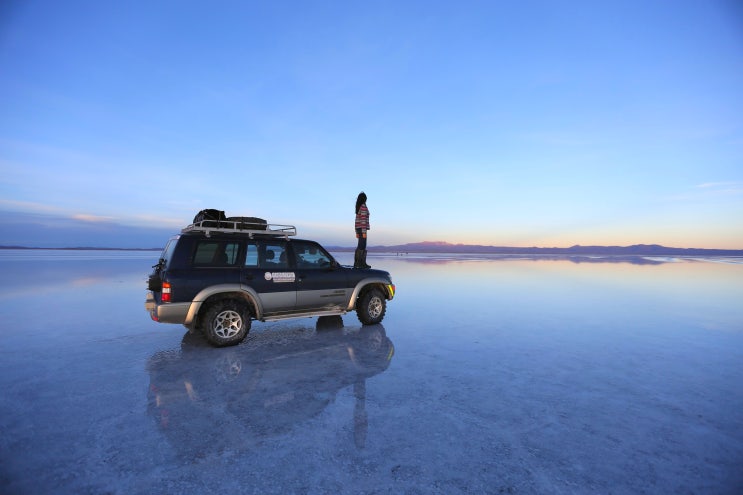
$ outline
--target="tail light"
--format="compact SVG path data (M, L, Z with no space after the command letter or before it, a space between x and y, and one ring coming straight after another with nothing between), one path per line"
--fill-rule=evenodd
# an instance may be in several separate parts
M164 302L171 302L171 284L168 282L162 282L161 301Z

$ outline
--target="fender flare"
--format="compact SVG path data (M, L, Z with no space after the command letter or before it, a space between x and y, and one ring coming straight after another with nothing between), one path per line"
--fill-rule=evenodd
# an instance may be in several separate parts
M346 310L351 311L355 309L357 299L365 288L370 285L381 286L384 297L389 300L390 298L385 286L392 284L389 280L382 277L369 277L361 280L355 286L347 306Z
M204 302L213 296L221 294L232 293L238 293L243 297L251 304L255 311L254 318L259 319L264 311L258 294L251 287L241 284L219 284L205 288L196 295L192 301L189 308L185 319L184 324L189 325L193 323L201 308Z

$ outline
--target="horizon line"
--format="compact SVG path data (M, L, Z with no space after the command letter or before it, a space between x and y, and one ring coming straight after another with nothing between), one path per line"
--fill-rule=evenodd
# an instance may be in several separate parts
M508 255L520 252L535 251L550 252L554 254L561 252L573 252L577 254L590 254L592 250L602 250L593 254L612 254L607 252L611 250L635 251L636 255L661 254L691 254L691 252L708 253L726 253L743 256L743 249L713 248L686 248L667 246L656 244L635 244L623 246L615 245L582 245L578 244L568 247L510 246L500 246L462 243L454 244L444 241L424 241L420 242L391 245L379 245L369 246L367 250L377 252L388 250L424 253L430 252L446 253L448 249L473 252L498 254L497 251L508 251ZM50 247L10 245L0 245L0 250L76 250L121 251L162 251L162 247L107 247L85 246ZM355 246L323 245L327 250L348 251L355 251ZM620 254L634 254L625 252Z

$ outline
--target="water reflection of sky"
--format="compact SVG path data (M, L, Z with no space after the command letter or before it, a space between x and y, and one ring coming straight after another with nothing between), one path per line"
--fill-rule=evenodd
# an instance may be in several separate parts
M0 297L24 297L42 293L65 292L78 287L100 286L99 290L125 283L137 282L142 285L160 253L148 251L95 251L73 250L0 250Z
M143 492L152 487L176 486L189 493L207 485L219 491L249 486L262 493L327 492L360 486L359 493L488 493L614 493L735 492L743 456L743 264L678 259L650 264L582 262L564 259L453 259L432 263L392 256L368 256L373 267L389 270L398 289L384 320L385 333L394 343L394 357L385 371L366 378L363 395L331 372L345 360L317 361L302 340L316 341L315 318L254 324L246 343L234 349L198 348L206 359L194 363L181 326L152 323L144 310L145 278L159 253L23 253L16 257L0 252L0 352L2 453L4 472L0 492L25 493ZM173 457L177 447L148 416L148 386L152 386L151 362L177 363L165 370L174 383L184 384L182 377L236 352L242 356L245 376L256 376L253 397L266 398L261 404L280 405L308 389L322 406L315 414L298 415L282 433L246 447L213 452L185 463ZM218 445L235 432L199 423L192 431L209 445ZM281 357L289 345L294 359L275 359L270 367L251 367L252 356L274 348ZM361 328L354 314L346 314L336 336L342 343ZM218 396L209 405L217 412L241 395L219 396L221 385L199 389ZM279 370L285 383L298 382L290 390L272 386L267 378ZM354 438L356 419L363 419L363 449ZM224 476L224 465L252 466ZM339 253L340 262L352 261L352 253ZM301 380L320 376L309 387ZM316 387L329 384L332 395Z
M494 257L411 255L407 256L369 256L375 267L389 270L398 288L398 296L390 305L390 315L402 312L420 320L430 313L443 320L499 322L511 319L567 318L648 321L667 319L686 321L695 318L711 328L721 328L727 320L731 329L740 328L741 316L738 301L743 300L743 264L673 258L673 262L642 264L616 261L583 263L552 257ZM154 252L78 251L22 251L0 250L0 296L13 298L46 293L66 293L65 298L74 296L75 290L91 290L114 297L117 290L138 291L143 290L145 277L159 254ZM341 263L348 253L339 253Z
M373 255L368 258L374 267L389 270L398 288L396 299L389 305L389 316L408 315L418 324L430 316L440 322L466 321L495 323L507 321L554 320L565 318L587 321L631 321L646 324L657 320L676 321L689 326L694 320L704 327L738 330L742 327L743 265L726 259L683 259L645 264L618 261L581 263L557 257L545 257L428 255L388 256ZM115 299L119 291L139 298L144 290L146 276L159 254L155 252L101 251L2 250L0 254L0 297L14 299L45 294L66 300L80 298L80 294L95 292L102 300ZM337 253L342 264L350 260L350 253Z
M628 263L604 263L576 264L570 261L537 259L461 260L444 263L419 263L391 258L379 258L374 265L392 271L400 300L421 308L431 308L439 317L451 320L486 319L495 322L509 319L522 320L569 317L581 320L603 320L607 323L629 320L645 324L662 319L691 323L688 318L696 318L700 321L728 321L730 330L741 329L743 306L737 302L743 301L743 265L682 260L677 262L652 265L640 265ZM707 326L720 327L719 323L706 323ZM430 311L415 311L416 315L425 314Z

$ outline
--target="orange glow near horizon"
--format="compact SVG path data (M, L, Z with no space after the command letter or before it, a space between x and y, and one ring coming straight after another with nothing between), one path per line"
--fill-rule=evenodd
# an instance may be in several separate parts
M520 247L565 248L577 245L586 246L629 246L642 244L647 245L660 245L665 247L682 248L711 249L743 250L743 241L740 236L733 233L727 236L700 236L691 238L687 235L648 234L640 235L636 234L630 235L623 234L594 236L586 235L535 236L520 235L454 236L450 238L425 239L425 241L446 242L453 244ZM425 242L421 240L411 242Z

